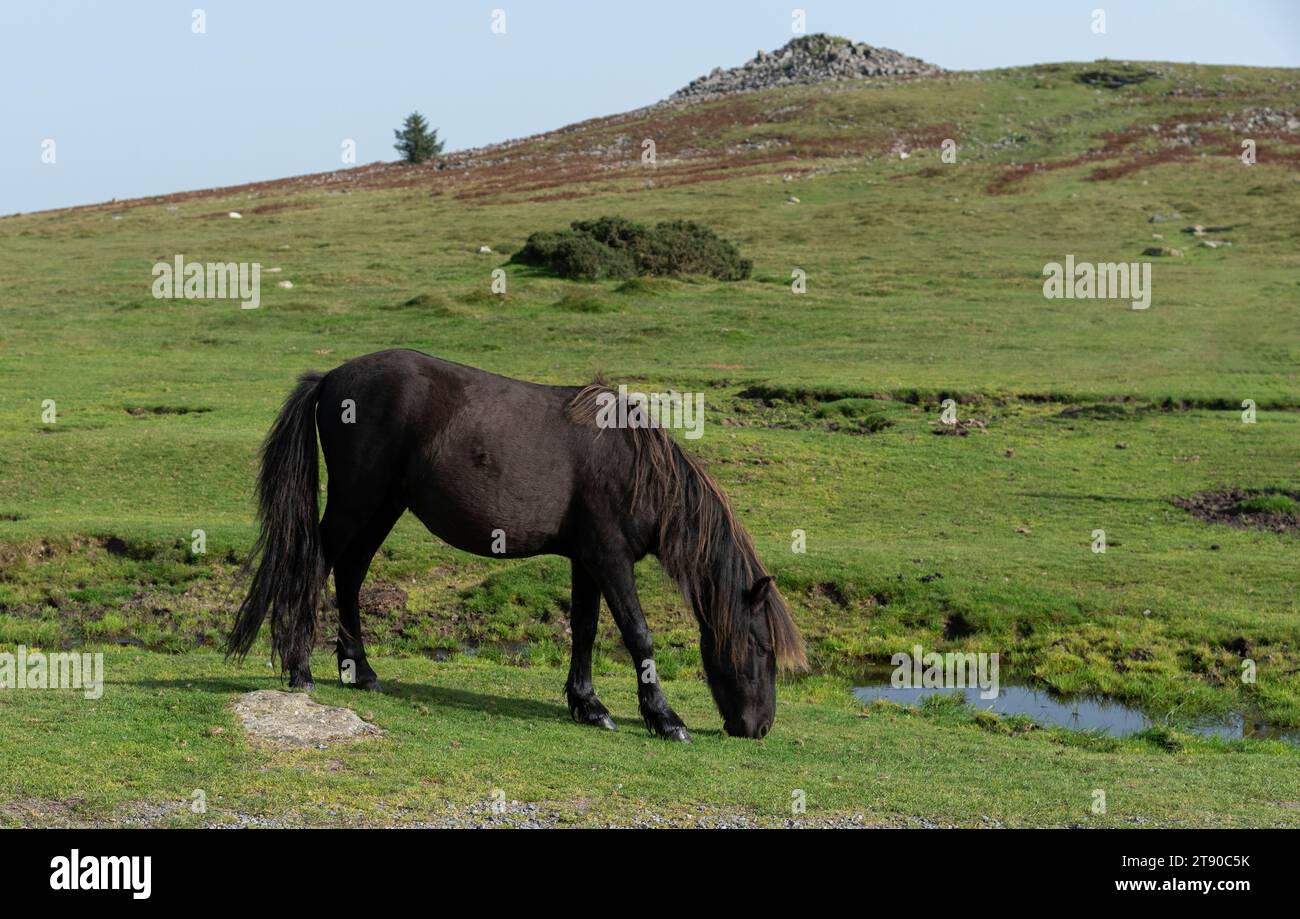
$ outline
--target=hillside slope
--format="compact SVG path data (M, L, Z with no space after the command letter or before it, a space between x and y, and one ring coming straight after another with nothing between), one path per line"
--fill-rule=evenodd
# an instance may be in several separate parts
M482 260L469 257L482 242L508 254L532 231L611 211L642 219L692 216L730 234L758 258L752 302L784 302L792 269L805 270L811 282L800 329L813 339L838 338L871 366L871 386L1072 392L1240 402L1219 375L1249 365L1256 401L1296 402L1295 355L1279 346L1268 318L1289 305L1295 259L1293 228L1284 217L1300 190L1300 122L1295 71L1108 62L949 75L881 85L826 84L663 104L415 166L392 164L0 220L0 238L17 259L42 259L46 238L111 231L120 240L139 232L149 253L217 247L223 257L261 258L288 232L346 224L350 239L387 244L386 272L364 268L376 260L335 253L358 283L348 292L328 285L276 296L338 298L367 290L398 298L434 281L482 275ZM1185 258L1160 262L1157 301L1164 306L1139 317L1043 300L1041 268L1071 253L1094 261L1131 260L1156 244L1185 251ZM846 386L865 381L849 362L810 358L796 358L802 383ZM1209 249L1180 232L1193 224L1234 226L1222 248ZM437 235L438 245L412 263L398 244L412 232ZM1212 278L1234 284L1233 302L1207 305L1197 291L1216 287ZM1051 342L1093 338L1087 349L1054 354ZM1244 167L1238 157L1247 138L1257 145L1259 167ZM590 361L581 348L571 351L567 372L587 372ZM915 352L943 348L943 362L915 362ZM28 293L21 278L9 277L0 291ZM941 161L941 144L953 140L957 162ZM1141 82L1106 89L1105 74ZM775 334L789 313L767 317ZM647 141L654 141L654 162L642 161ZM1131 335L1138 321L1151 325L1150 334ZM226 223L230 210L243 212L242 223ZM648 366L633 353L633 372ZM1149 339L1168 344L1153 354Z

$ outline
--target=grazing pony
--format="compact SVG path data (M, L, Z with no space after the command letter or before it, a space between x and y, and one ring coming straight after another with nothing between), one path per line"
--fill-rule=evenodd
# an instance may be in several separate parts
M362 645L358 595L372 557L407 508L434 534L457 548L486 557L564 556L571 561L572 656L565 690L571 714L579 722L613 729L614 723L591 685L591 657L601 596L605 597L636 668L640 712L649 728L664 738L690 740L684 724L668 704L655 676L651 637L635 589L634 564L652 552L679 587L698 620L702 661L711 691L729 735L763 737L775 718L777 668L805 666L802 640L782 598L717 484L658 426L610 427L599 424L599 406L613 395L604 386L554 387L514 380L403 348L356 357L327 373L305 372L284 405L263 445L257 491L261 529L253 553L257 567L227 643L228 654L246 655L269 612L272 648L292 687L312 688L311 658L320 592L333 570L339 619L336 648L342 680L363 690L381 688ZM326 509L318 523L317 432L329 474Z

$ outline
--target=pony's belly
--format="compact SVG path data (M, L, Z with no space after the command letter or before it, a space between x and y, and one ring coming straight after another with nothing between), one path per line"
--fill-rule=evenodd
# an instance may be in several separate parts
M410 509L434 535L458 549L487 557L521 557L561 551L559 540L569 503L567 495L562 499L554 487L540 487L538 483L462 470L451 476L445 470L426 479L422 486L411 490Z

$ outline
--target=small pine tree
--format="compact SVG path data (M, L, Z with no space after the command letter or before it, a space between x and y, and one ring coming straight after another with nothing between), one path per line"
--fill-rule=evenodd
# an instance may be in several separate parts
M444 144L437 139L437 129L430 130L424 117L417 110L406 118L402 128L394 131L397 141L395 147L406 162L418 164L438 155L442 151Z

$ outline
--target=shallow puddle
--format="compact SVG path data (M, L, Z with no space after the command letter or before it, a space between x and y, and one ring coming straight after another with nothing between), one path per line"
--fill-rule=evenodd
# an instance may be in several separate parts
M929 696L962 693L969 706L1004 716L1025 716L1038 723L1123 737L1166 723L1165 719L1152 717L1139 709L1111 700L1087 696L1069 697L1052 694L1045 690L1019 684L1002 685L995 699L981 698L981 689L895 688L886 674L854 688L855 695L865 703L881 699L906 706L917 705ZM1277 739L1300 745L1300 730L1281 728L1237 712L1219 718L1206 718L1185 723L1175 721L1175 726L1201 736L1212 736L1228 739L1245 737Z

